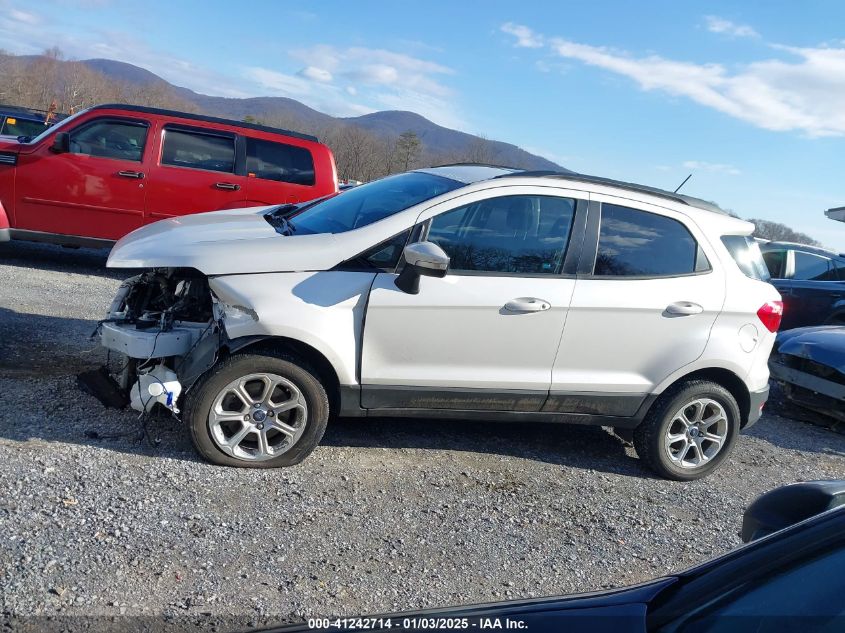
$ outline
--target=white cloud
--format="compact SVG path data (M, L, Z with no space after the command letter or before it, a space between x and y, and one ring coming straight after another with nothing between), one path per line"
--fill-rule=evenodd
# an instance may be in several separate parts
M789 59L767 59L751 63L732 71L720 64L679 61L653 55L638 57L604 47L592 46L558 38L551 41L550 48L561 57L578 61L633 79L643 90L664 92L671 95L688 98L700 104L765 129L779 131L800 131L811 137L845 135L845 46L809 48L772 47L786 55Z
M732 165L721 163L714 163L703 161L698 161L690 160L683 163L684 168L697 171L703 171L721 174L734 175L740 175L741 171Z
M333 79L332 73L324 69L312 66L307 66L298 73L304 78L324 83L330 83Z
M351 116L382 109L411 110L449 127L466 127L454 108L454 93L440 78L454 74L451 68L428 60L388 50L362 47L335 47L326 43L290 52L292 57L306 65L293 76L270 69L253 67L246 70L246 75L261 89L296 98L308 97L310 105L337 116ZM356 98L356 104L349 101L350 96Z
M274 91L281 92L294 97L302 97L312 94L312 84L304 77L297 75L291 75L259 67L249 67L245 69L245 76L258 84L263 88Z
M141 37L115 28L83 27L69 28L59 16L48 12L23 11L12 7L8 0L0 1L0 48L19 54L36 54L55 45L70 59L107 58L130 63L146 69L177 85L205 94L230 97L246 97L270 94L303 100L307 105L336 116L355 116L386 108L414 111L443 125L466 129L466 124L459 115L454 92L442 79L455 74L452 68L424 58L380 48L352 47L337 47L325 44L292 51L286 61L272 67L251 66L231 69L204 66L161 49L152 47ZM79 6L97 5L110 0L61 0Z
M36 25L40 23L40 18L35 14L12 8L6 12L11 19L17 22L30 25Z
M759 34L755 29L747 25L737 24L729 20L716 16L705 16L706 27L708 31L740 38L758 38Z
M526 26L509 22L504 24L500 28L501 31L515 37L516 41L515 46L526 48L541 48L544 44L543 37L537 34L530 28Z

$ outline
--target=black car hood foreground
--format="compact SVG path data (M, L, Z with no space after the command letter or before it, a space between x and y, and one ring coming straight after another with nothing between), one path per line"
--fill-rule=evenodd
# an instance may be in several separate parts
M833 368L845 374L845 326L817 326L793 329L785 331L778 334L776 346L779 353L808 359Z
M359 618L319 618L305 623L261 630L265 633L289 633L311 631L426 631L437 630L476 631L519 630L539 633L564 631L568 633L645 633L647 604L659 593L677 581L676 577L665 577L638 586L592 593L433 609L421 611Z

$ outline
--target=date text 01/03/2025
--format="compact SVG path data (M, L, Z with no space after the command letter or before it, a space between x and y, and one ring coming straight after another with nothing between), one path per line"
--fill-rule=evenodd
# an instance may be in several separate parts
M473 629L486 630L522 630L527 629L527 624L521 619L490 617L468 618L408 617L406 618L313 618L308 620L308 628L315 630L330 630L353 631L392 629L396 628L402 630L442 630L446 629L463 630Z

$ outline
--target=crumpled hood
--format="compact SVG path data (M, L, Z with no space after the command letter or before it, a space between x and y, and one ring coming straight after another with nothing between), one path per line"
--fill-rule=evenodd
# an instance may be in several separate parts
M284 236L276 232L263 216L274 205L187 215L162 220L135 230L118 241L110 252L107 266L117 268L191 267L209 275L272 272L326 270L343 261L335 247L336 240L334 234L323 234Z
M810 359L816 362L836 369L841 372L845 373L845 326L816 326L791 329L778 334L776 344L779 353Z

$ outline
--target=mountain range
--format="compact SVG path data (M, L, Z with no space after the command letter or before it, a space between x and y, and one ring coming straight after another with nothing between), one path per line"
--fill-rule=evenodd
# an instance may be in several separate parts
M408 131L415 133L421 140L427 152L442 156L459 156L483 146L485 155L492 157L497 164L540 170L561 170L561 166L547 159L524 150L516 145L484 138L441 126L416 113L396 110L375 112L355 117L335 117L318 111L294 99L283 97L232 98L206 95L170 83L150 71L128 63L107 59L88 59L81 63L113 80L138 87L154 87L168 91L198 111L210 115L239 120L248 116L270 121L294 122L306 131L325 129L334 124L344 124L359 127L377 136L394 137Z

